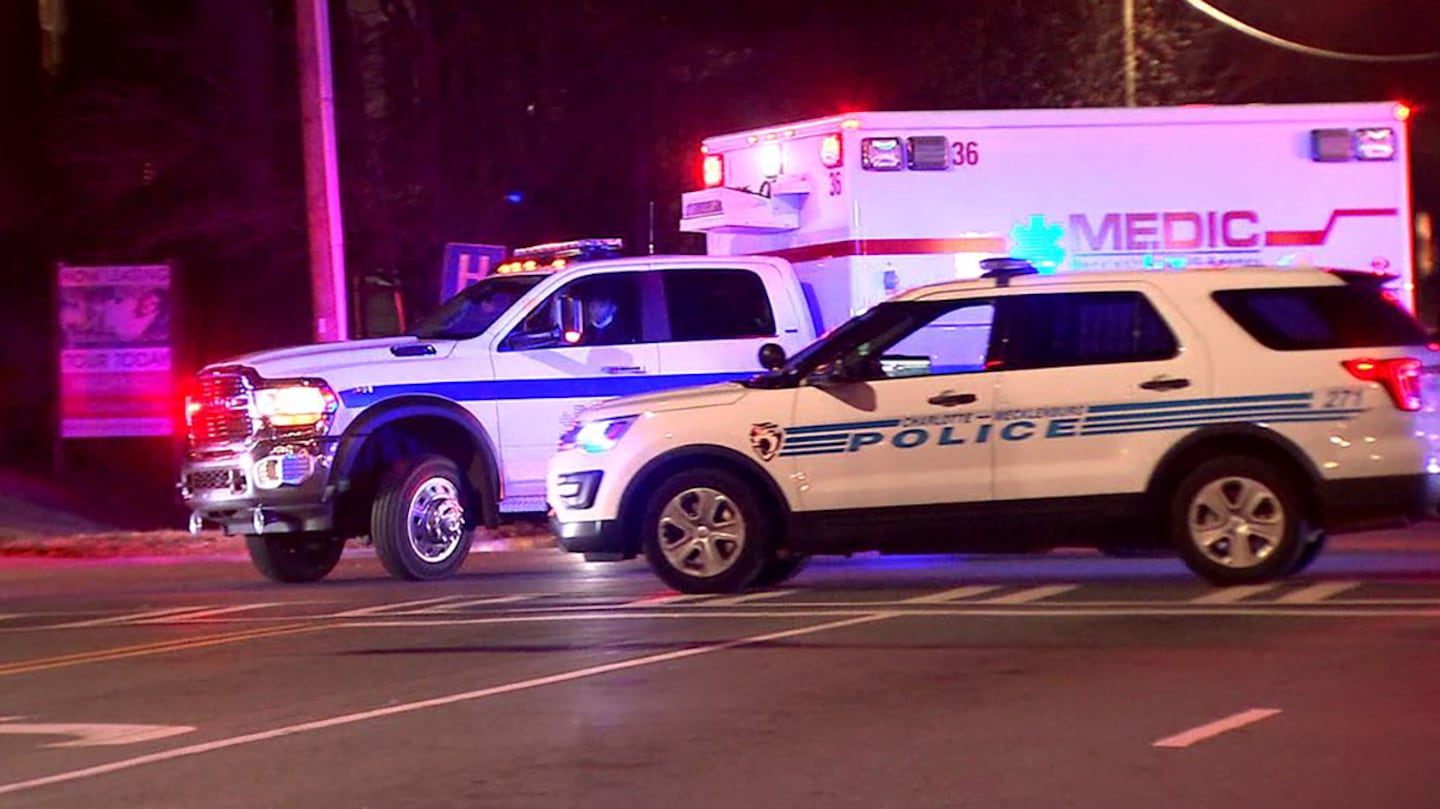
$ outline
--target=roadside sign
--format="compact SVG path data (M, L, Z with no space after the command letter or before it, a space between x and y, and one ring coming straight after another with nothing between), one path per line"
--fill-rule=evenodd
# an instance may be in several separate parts
M503 262L507 254L506 248L501 245L447 243L444 253L441 277L440 301L447 300L471 284L489 275L493 268Z
M60 438L76 438L173 435L175 426L171 322L171 266L163 265L58 266L58 319L60 342Z

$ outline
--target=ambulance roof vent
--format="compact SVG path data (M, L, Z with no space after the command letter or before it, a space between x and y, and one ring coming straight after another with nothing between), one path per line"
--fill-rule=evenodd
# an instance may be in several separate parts
M1012 277L1038 274L1038 270L1028 261L1019 258L1009 257L995 257L981 260L980 265L982 272L982 278L995 279L998 286L1007 286Z

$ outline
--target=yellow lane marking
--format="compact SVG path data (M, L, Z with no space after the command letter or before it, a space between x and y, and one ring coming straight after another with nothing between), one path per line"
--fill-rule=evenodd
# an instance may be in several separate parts
M112 648L23 661L0 665L0 676L31 673L93 663L196 649L256 639L300 633L325 628L325 624L299 624L211 635L123 647Z

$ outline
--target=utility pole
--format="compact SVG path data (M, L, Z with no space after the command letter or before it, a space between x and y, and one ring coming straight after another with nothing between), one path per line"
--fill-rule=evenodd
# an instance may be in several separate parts
M1135 0L1123 0L1124 74L1124 100L1127 107L1136 107L1136 83L1137 61L1135 29Z
M348 307L342 223L338 181L334 116L334 100L328 7L328 0L295 0L307 214L310 251L310 268L314 321L314 339L318 342L341 341L348 337Z

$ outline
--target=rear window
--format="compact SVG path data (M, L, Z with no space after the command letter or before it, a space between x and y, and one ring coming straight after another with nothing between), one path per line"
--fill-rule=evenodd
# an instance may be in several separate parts
M774 336L776 332L774 317L763 281L753 272L736 269L688 269L663 271L672 341L714 340Z
M1426 333L1411 316L1385 296L1390 294L1372 286L1347 284L1343 286L1317 286L1217 291L1212 295L1222 309L1262 345L1275 350L1288 351L1426 344Z

